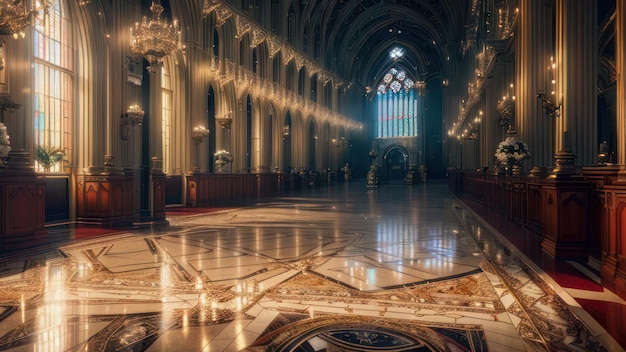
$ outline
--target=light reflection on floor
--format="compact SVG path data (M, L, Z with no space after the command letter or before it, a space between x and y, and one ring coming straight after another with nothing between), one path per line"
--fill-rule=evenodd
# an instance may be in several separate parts
M294 331L304 335L313 328L327 333L309 337L310 346L363 342L363 350L374 350L397 334L411 343L428 345L433 351L454 345L460 350L475 350L481 343L491 350L523 351L551 347L607 351L606 337L576 322L566 306L528 272L518 258L503 252L482 227L460 221L459 206L446 190L445 182L414 185L390 184L373 190L355 182L288 196L251 207L238 207L212 213L169 217L171 227L159 230L130 232L71 243L45 251L3 257L0 267L0 351L104 351L120 349L132 351L250 351L273 350L298 343ZM389 334L372 339L371 330L354 328L344 342L333 333L352 325L384 328ZM543 328L534 325L531 310L541 310ZM466 345L472 338L484 341Z

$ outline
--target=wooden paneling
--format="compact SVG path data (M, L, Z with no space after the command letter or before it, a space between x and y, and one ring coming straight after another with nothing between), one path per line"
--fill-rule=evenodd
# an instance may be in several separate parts
M106 227L127 227L132 225L133 218L132 195L132 177L124 175L79 175L77 178L77 220L83 222L96 224Z
M460 194L472 196L484 205L497 209L501 214L514 220L524 222L527 227L542 235L541 247L544 251L557 258L575 258L586 261L591 256L601 261L600 275L604 286L626 299L626 179L618 173L621 169L617 166L584 167L582 171L583 178L573 178L564 180L527 178L503 177L481 173L454 171L450 172L450 189ZM463 180L461 187L458 180Z
M251 197L255 197L280 193L285 191L288 184L286 181L286 174L277 173L255 174L191 174L186 176L187 180L187 206L204 206L219 202L226 202Z
M27 247L45 242L47 238L47 231L45 227L45 179L32 172L13 172L8 171L0 173L0 249L15 249Z

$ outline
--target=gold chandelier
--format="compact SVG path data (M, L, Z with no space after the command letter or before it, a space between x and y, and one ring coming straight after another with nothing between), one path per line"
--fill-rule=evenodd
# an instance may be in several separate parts
M46 1L36 1L33 5L33 7L29 9L27 4L27 0L0 0L0 35L12 35L16 38L20 35L24 38L24 29L31 24L31 15L39 11L47 9L49 5Z
M204 18L208 15L221 5L221 1L219 0L203 0L203 6L202 11Z
M152 73L156 73L162 63L163 57L173 54L179 47L179 36L178 25L176 21L170 24L160 18L164 9L159 0L152 2L150 9L154 16L149 22L144 15L142 23L136 23L134 30L131 27L131 51L135 54L144 56L149 63L147 70Z

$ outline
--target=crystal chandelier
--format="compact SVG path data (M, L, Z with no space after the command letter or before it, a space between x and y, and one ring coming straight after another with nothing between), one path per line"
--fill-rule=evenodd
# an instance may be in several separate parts
M149 63L147 70L152 73L156 73L159 67L162 63L163 57L170 55L179 47L179 36L178 25L176 21L170 24L160 18L164 9L159 0L152 2L150 9L154 16L149 22L144 15L142 23L136 23L134 30L131 26L131 51L135 54L144 56Z
M12 35L16 38L20 35L24 38L24 29L31 24L31 15L41 10L46 10L49 5L46 1L41 2L37 0L32 8L28 9L27 0L0 0L0 35Z

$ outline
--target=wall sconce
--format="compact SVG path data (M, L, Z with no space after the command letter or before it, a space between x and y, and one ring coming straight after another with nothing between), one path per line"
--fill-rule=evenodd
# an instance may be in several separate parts
M283 140L285 140L289 137L290 133L290 126L287 124L286 124L282 126L283 138L282 136Z
M202 126L197 126L193 128L191 135L192 139L196 146L195 159L194 166L192 170L194 172L200 172L200 156L201 150L200 145L206 137L207 138L210 132L206 127Z
M556 65L552 56L550 58L550 65L548 68L550 79L550 97L546 96L545 90L540 89L537 94L537 99L540 99L542 103L542 107L548 116L553 117L559 117L561 114L561 103L560 99L556 100L556 81L554 77L554 73L556 68Z
M221 128L231 129L232 123L232 111L229 111L226 115L220 116L215 116L215 120L220 124Z
M128 127L131 125L142 125L143 120L144 116L144 111L136 104L132 104L128 109L126 113L122 114L121 119L121 137L124 141L128 139Z
M539 90L538 95L537 93L537 98L541 100L542 104L542 107L546 114L551 117L559 117L561 114L561 104L559 101L558 105L547 98L545 93L543 90Z
M210 133L210 132L206 127L202 126L197 126L193 128L192 133L192 138L195 144L199 144L202 143L205 138L207 138Z
M503 128L509 129L512 125L515 112L515 94L508 94L503 96L501 100L498 100L497 105L497 109L499 117L497 120ZM512 90L514 86L511 84L510 86Z
M127 115L130 119L133 125L142 125L143 120L144 116L144 112L138 105L134 104L132 105L131 105L127 111Z

